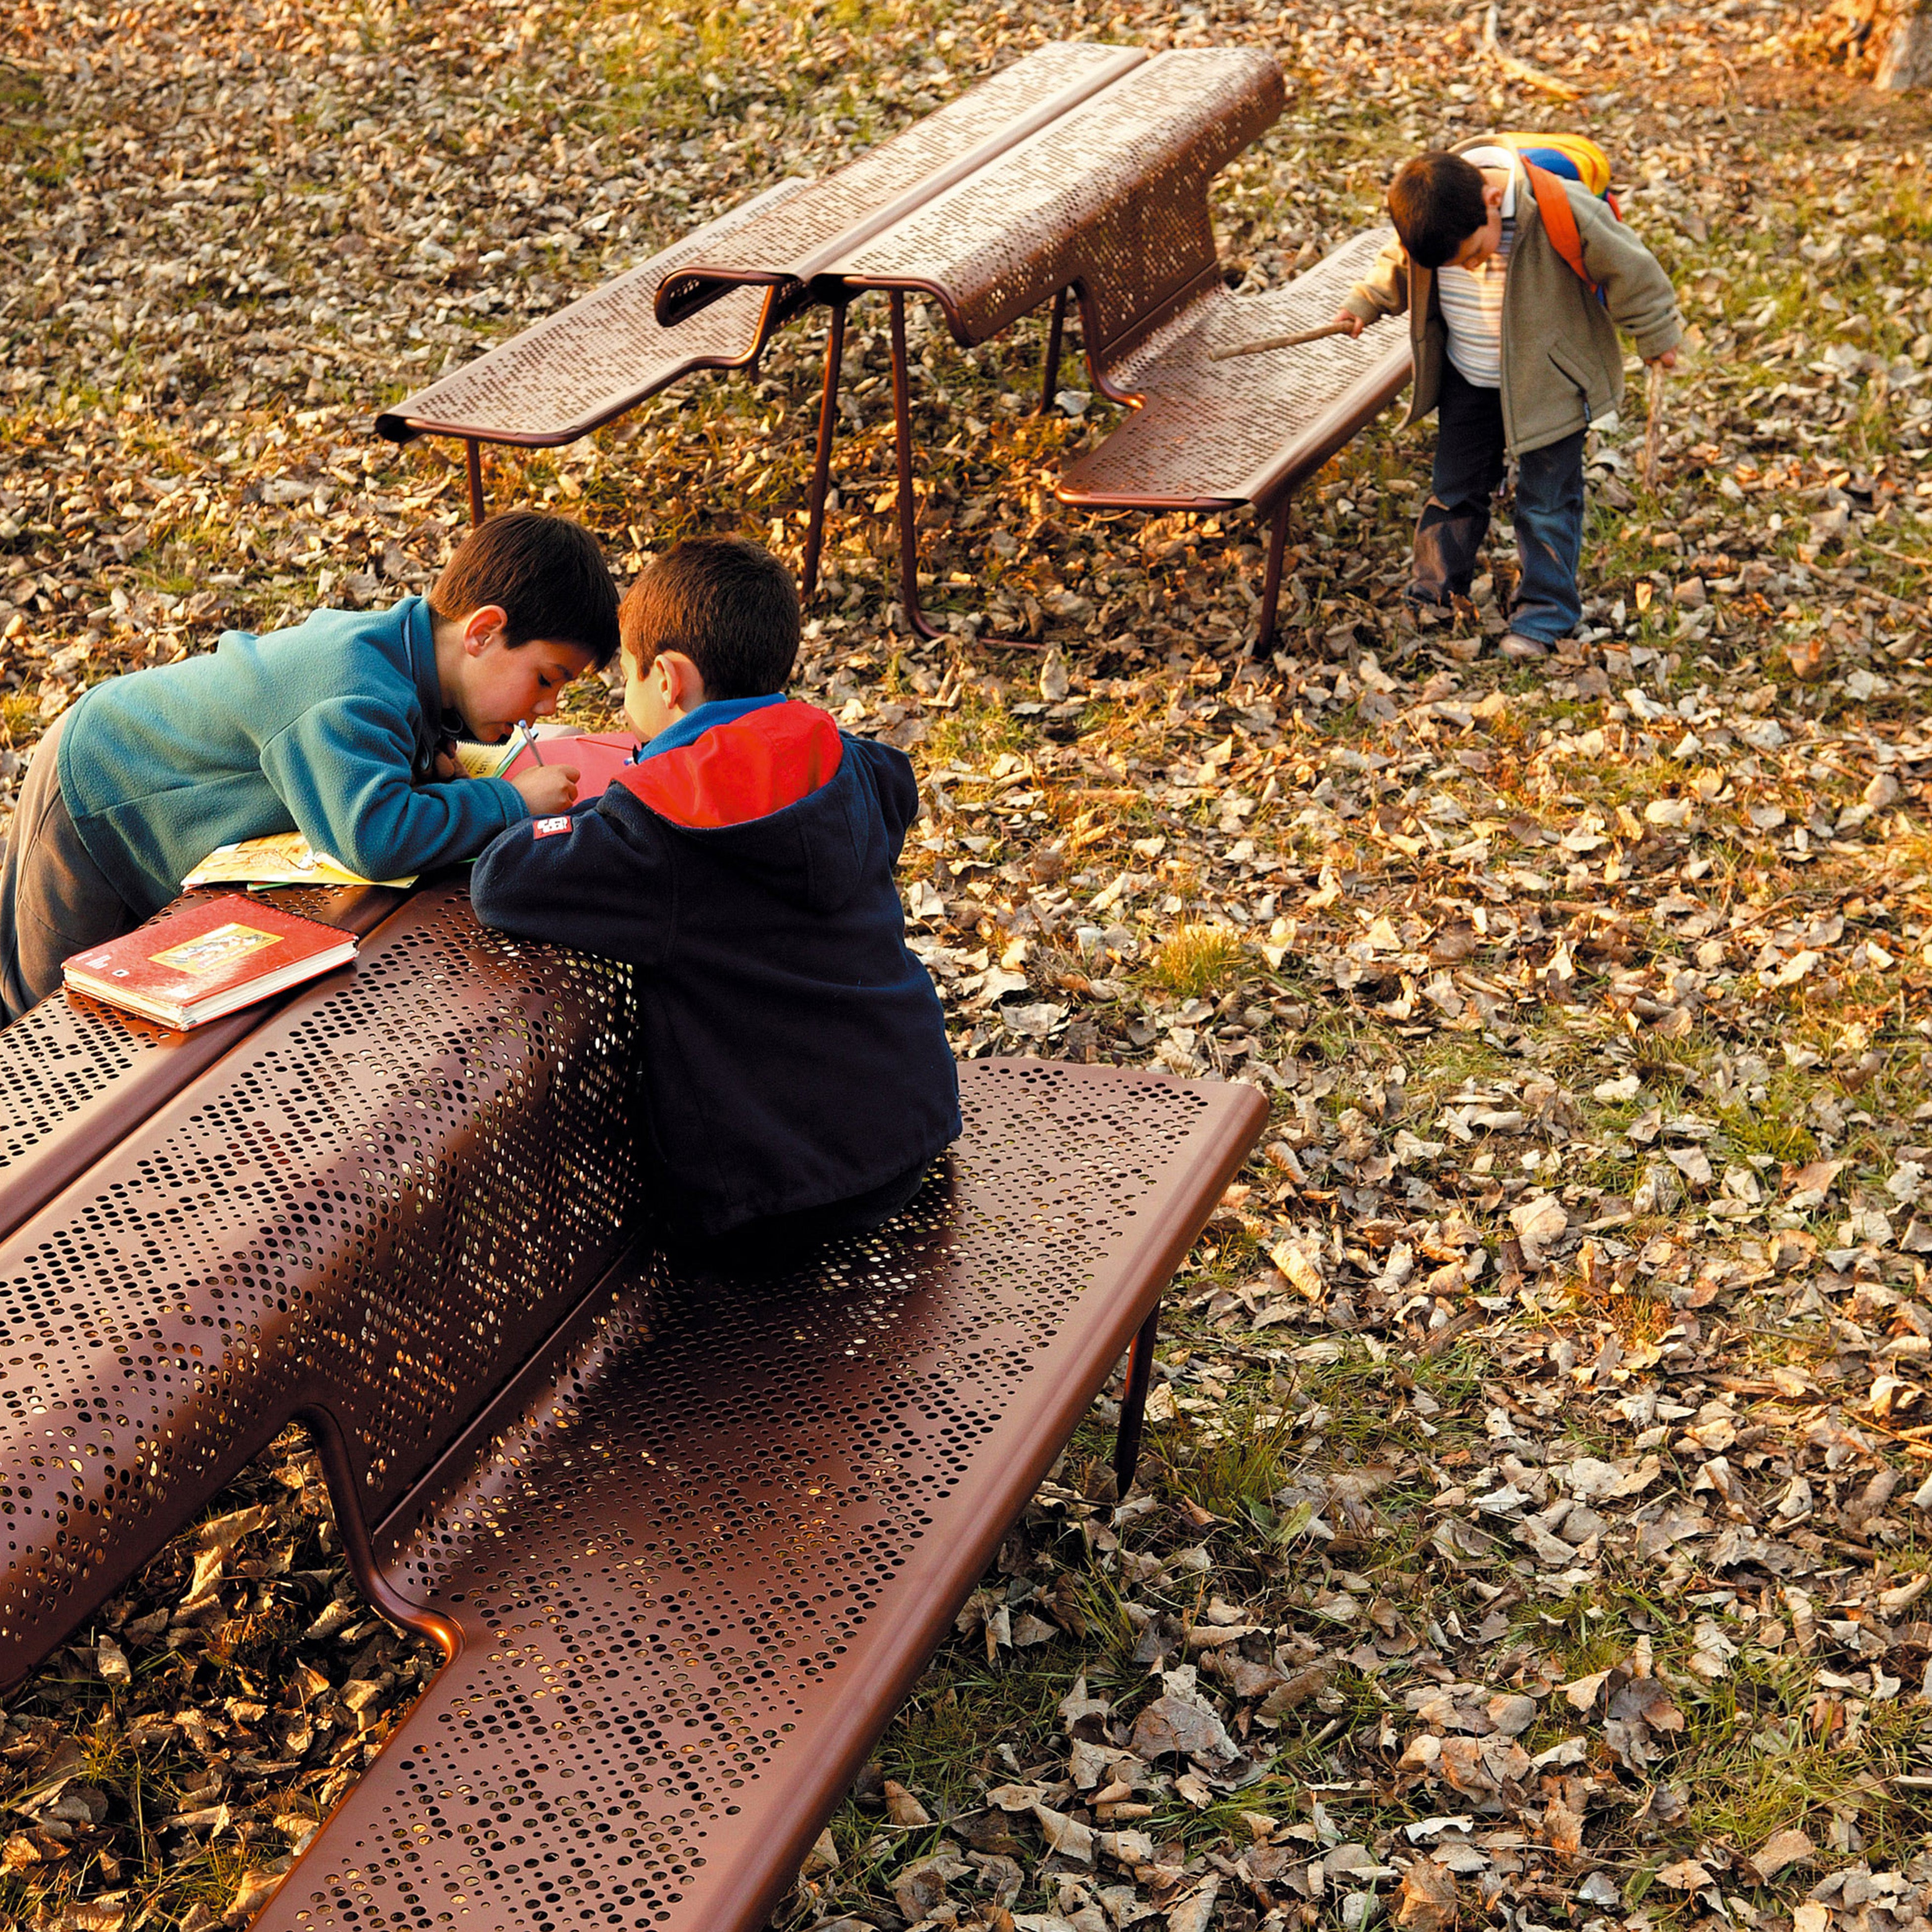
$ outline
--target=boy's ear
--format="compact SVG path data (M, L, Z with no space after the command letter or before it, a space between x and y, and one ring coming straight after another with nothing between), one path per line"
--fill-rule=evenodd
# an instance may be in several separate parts
M1486 205L1492 208L1500 208L1505 197L1507 189L1506 184L1490 181L1485 177L1484 199Z
M703 681L694 661L685 653L674 650L661 651L653 662L653 670L659 677L667 703L692 710L704 700Z
M475 609L462 620L462 635L466 652L472 656L479 654L493 638L502 632L507 624L507 613L502 606L488 604Z

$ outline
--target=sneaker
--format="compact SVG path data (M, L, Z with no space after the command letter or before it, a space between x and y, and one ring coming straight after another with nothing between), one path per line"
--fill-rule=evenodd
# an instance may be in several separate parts
M1549 646L1540 640L1512 632L1505 634L1500 641L1498 650L1502 656L1516 660L1540 660L1549 656Z

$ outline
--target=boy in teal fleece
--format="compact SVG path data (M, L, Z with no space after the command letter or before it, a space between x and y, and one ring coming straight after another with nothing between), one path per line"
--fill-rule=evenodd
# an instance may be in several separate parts
M0 878L0 999L10 1022L56 988L64 958L129 930L175 897L183 876L219 844L292 830L364 877L392 878L474 855L514 823L566 809L575 797L575 769L547 765L512 781L459 778L447 752L456 731L496 742L520 720L554 712L562 686L615 655L617 595L594 536L566 520L518 512L490 520L464 539L427 598L409 597L381 614L320 610L298 626L264 635L225 632L213 652L106 680L89 690L41 740L22 790Z

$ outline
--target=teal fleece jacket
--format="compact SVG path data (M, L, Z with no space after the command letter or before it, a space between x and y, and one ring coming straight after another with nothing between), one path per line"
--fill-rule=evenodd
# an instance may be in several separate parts
M88 690L65 719L58 742L58 774L63 800L86 850L130 908L145 916L176 896L182 878L218 845L292 829L353 871L381 880L472 856L529 814L519 793L504 779L430 782L442 709L428 604L412 596L379 614L318 610L299 626L262 635L228 631L212 653L115 677Z

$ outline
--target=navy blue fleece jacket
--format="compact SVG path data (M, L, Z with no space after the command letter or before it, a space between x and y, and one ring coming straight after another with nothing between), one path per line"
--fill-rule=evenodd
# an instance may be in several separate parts
M298 626L268 634L224 632L213 652L110 679L90 688L67 716L57 744L62 796L84 846L124 902L145 916L176 897L181 879L218 845L292 829L352 870L374 879L402 876L470 856L528 813L520 794L504 779L429 782L442 708L428 604L412 596L382 613L318 610Z
M477 862L471 892L478 917L510 932L631 962L640 968L639 1061L645 1160L659 1211L678 1234L707 1236L866 1193L939 1153L961 1130L956 1076L938 998L925 969L908 950L893 869L918 800L910 761L892 747L842 735L824 711L776 698L705 705L658 737L600 798L569 813L511 829Z

